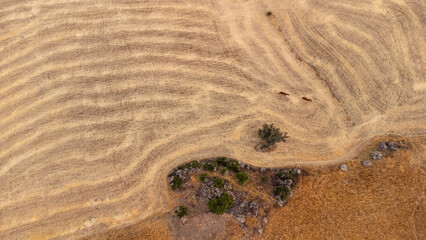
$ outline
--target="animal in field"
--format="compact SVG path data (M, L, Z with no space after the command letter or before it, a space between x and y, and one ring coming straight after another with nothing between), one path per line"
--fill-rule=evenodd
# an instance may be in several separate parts
M289 94L281 91L281 92L278 93L285 96L289 96Z
M311 102L312 100L308 98L304 97L302 97L303 100Z

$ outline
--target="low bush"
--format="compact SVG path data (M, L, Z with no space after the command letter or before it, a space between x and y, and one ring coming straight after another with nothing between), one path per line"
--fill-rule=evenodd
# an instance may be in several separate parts
M206 180L207 176L207 174L205 173L201 173L203 174L200 174L199 180L202 182L204 182Z
M248 175L247 174L243 172L240 172L236 174L236 178L237 180L240 185L244 184L248 179Z
M172 181L171 184L172 191L173 190L175 190L180 189L184 181L181 177L177 176L175 176Z
M282 172L277 173L277 177L278 177L283 180L294 180L294 179L296 175L293 169L290 169L290 170Z
M203 170L208 171L214 171L218 164L217 161L213 161L211 162L207 162L203 164Z
M175 210L175 214L180 218L182 218L182 217L187 215L188 213L188 208L184 206L179 206L178 209Z
M219 165L224 166L228 165L227 164L226 158L224 157L220 157L222 158L218 158L216 161Z
M191 164L189 163L182 165L178 167L179 170L183 170L188 168L191 167Z
M215 187L220 188L222 188L225 184L225 182L220 178L216 178L214 181L214 183Z
M267 176L263 176L261 179L262 182L264 183L268 183L269 181L269 177Z
M272 12L268 11L267 14L267 16L271 16L272 14Z
M221 169L221 173L224 174L229 170L227 169L229 168L225 167Z
M191 166L192 168L196 168L200 167L200 163L196 160L195 160L191 162Z
M291 191L288 187L284 186L280 186L275 188L273 193L275 196L279 196L282 201L284 201L290 196L291 192Z
M226 167L231 170L237 173L238 171L239 173L239 163L236 161L231 161L227 163Z
M209 210L212 212L216 214L222 214L226 212L228 208L232 207L234 200L228 193L224 193L221 197L217 198L213 198L209 200L208 205Z

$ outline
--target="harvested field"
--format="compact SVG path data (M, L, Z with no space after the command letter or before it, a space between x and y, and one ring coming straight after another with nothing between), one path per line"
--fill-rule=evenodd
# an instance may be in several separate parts
M411 137L425 134L426 104L425 64L426 60L425 29L426 4L421 0L357 1L342 0L332 1L305 0L286 3L278 1L207 1L164 1L160 0L132 1L73 1L5 0L0 7L0 183L0 239L76 239L117 227L143 221L168 211L166 176L171 169L186 161L217 156L228 156L256 166L274 167L297 166L321 166L353 158L376 135L396 134ZM256 130L265 122L273 122L292 137L269 153L255 152L254 147L258 142ZM289 96L280 95L280 91L287 92ZM307 103L302 97L313 100Z

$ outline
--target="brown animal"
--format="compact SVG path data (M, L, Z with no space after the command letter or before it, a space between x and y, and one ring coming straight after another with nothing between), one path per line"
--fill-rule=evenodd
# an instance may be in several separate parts
M284 92L280 92L278 93L285 96L289 96L289 94Z
M309 101L313 101L312 100L305 97L302 97L303 100L311 102Z

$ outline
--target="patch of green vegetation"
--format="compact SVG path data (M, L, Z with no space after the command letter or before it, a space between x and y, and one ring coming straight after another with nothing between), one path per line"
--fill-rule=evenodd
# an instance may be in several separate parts
M182 218L182 217L187 215L188 213L188 208L184 206L179 206L178 209L175 210L175 214L180 218Z
M272 12L268 11L267 14L267 16L271 16L272 14Z
M240 172L236 174L236 178L238 183L241 185L245 183L248 179L248 175L247 174L243 172Z
M238 173L240 169L239 167L239 163L236 161L231 161L227 163L226 166L229 169L237 173Z
M282 133L279 128L275 127L273 123L269 124L271 125L265 124L264 123L263 128L258 130L258 135L261 139L265 141L264 147L269 147L274 145L279 142L285 142L288 137L287 133L286 132Z
M183 170L191 167L191 164L189 163L182 165L178 167L179 170Z
M205 162L203 165L203 170L208 171L214 171L218 164L217 161L213 161L209 162Z
M207 176L207 174L205 173L201 173L199 179L202 183L203 182L206 180Z
M226 157L220 157L222 158L218 158L216 161L218 164L225 167L227 164Z
M232 207L234 200L228 193L224 193L221 197L217 198L213 198L209 200L208 205L209 210L212 212L216 214L222 214L226 212L228 208Z
M175 176L172 181L171 184L171 186L172 190L176 190L181 188L182 184L184 183L184 181L181 177L177 176Z
M263 176L261 179L262 182L264 183L268 183L269 181L269 177L267 176Z
M191 166L192 168L196 168L200 167L200 164L198 160L195 160L191 162Z
M229 168L225 167L221 169L221 173L224 174L229 170L227 169Z
M220 188L222 188L225 184L225 182L220 178L215 178L214 183L215 187Z
M283 180L294 180L294 179L296 175L295 171L292 169L289 170L284 172L281 172L277 173L277 177L278 177Z
M284 201L290 196L291 192L291 191L288 187L284 186L280 186L275 188L273 193L275 196L279 196L282 201Z

